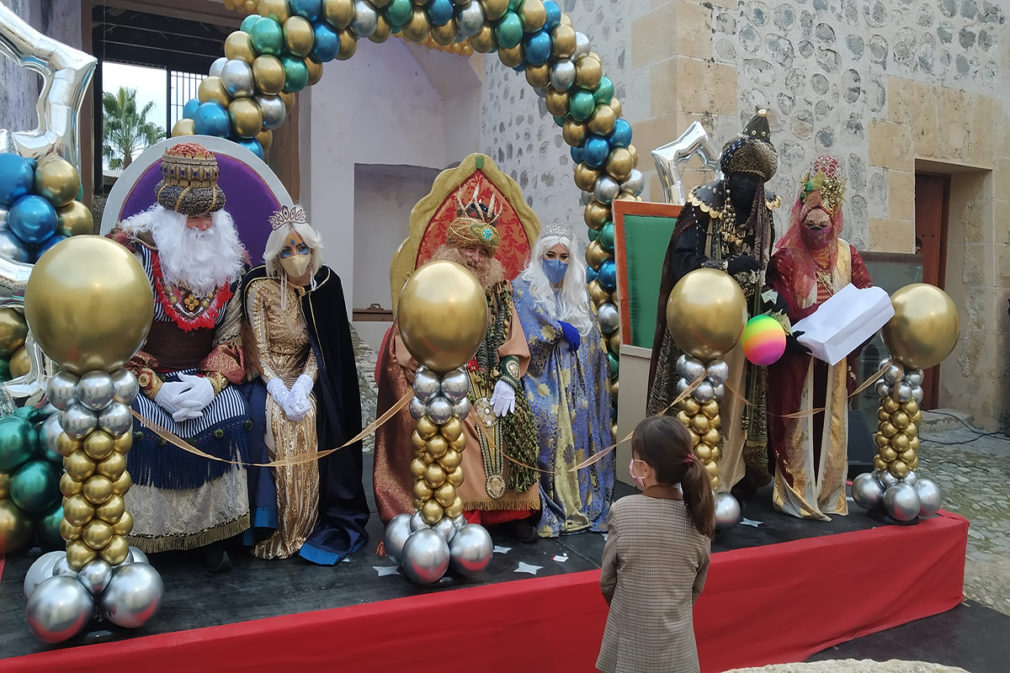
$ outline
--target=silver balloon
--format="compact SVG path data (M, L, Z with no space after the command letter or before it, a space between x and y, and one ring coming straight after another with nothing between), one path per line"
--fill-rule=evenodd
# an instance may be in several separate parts
M51 571L53 576L63 576L76 577L77 571L71 568L66 558L64 552L64 555L56 560Z
M23 283L27 282L27 273L22 272L12 262L25 264L31 262L31 254L25 245L10 231L5 224L0 229L0 256L8 260L3 269L3 275L6 284L8 278L11 282L21 286L20 291L11 293L16 297L23 296L23 286L20 277L25 276Z
M77 574L77 578L93 596L97 596L103 592L109 584L111 580L113 570L106 561L100 559L96 559L84 566Z
M416 372L413 384L413 388L415 395L425 403L440 392L440 378L433 372L425 367L419 367Z
M584 34L580 32L576 32L576 46L572 57L572 61L577 62L583 57L590 53L590 42L588 37Z
M46 579L55 576L53 571L55 563L61 558L65 558L65 551L51 551L41 555L32 563L27 572L24 581L23 586L25 597L27 600L39 584Z
M464 397L454 404L453 405L453 415L461 419L467 417L470 411L470 403L468 398Z
M689 383L687 379L682 377L678 379L676 386L676 393L678 397L685 392L689 388Z
M134 563L149 563L149 560L147 556L143 551L136 547L130 545L129 550L128 558L129 556L132 560L129 562Z
M441 381L441 391L450 401L455 402L465 398L469 391L470 382L469 377L465 371L461 368L457 368L444 374Z
M903 522L911 521L917 517L921 508L921 503L916 488L905 483L898 483L886 489L883 499L884 511L891 517L898 521Z
M879 398L883 399L891 396L892 392L892 388L887 382L880 378L875 384L874 389Z
M31 631L39 639L48 643L58 643L73 637L82 631L90 620L94 609L92 598L84 586L73 577L57 576L46 579L37 585L28 600L26 610L26 620Z
M852 496L854 501L861 507L867 510L873 510L879 507L883 501L884 490L872 473L867 472L858 475L852 482Z
M443 517L432 529L444 537L447 543L451 544L456 534L457 530L452 520L447 517Z
M621 187L619 183L608 175L602 175L597 180L594 186L593 194L595 199L602 203L609 203L619 195Z
M429 528L416 531L411 534L403 546L401 564L405 574L408 578L416 583L424 585L431 584L441 579L449 565L450 557L450 551L444 537L434 530Z
M716 526L717 530L726 530L733 527L739 523L741 519L741 510L739 502L732 494L724 492L715 495L715 510Z
M714 385L723 384L728 380L729 372L729 366L724 360L716 359L709 362L706 369L707 379Z
M921 386L915 386L911 388L911 399L917 403L921 403L923 398L923 390Z
M882 377L887 383L892 384L902 380L904 372L903 366L898 363L892 363L883 374Z
M914 487L919 498L920 504L919 517L929 517L934 515L939 509L942 503L942 499L941 492L937 484L930 480L926 479L919 479L916 483Z
M133 418L129 407L119 402L113 402L100 413L98 420L99 426L114 436L118 436L131 429L133 424Z
M923 373L921 369L911 369L906 371L903 380L914 388L921 385L923 381Z
M351 28L359 39L364 39L373 35L377 27L377 23L378 15L376 9L369 3L364 0L355 0L354 5L354 17L351 24Z
M469 3L459 9L456 16L459 34L465 38L468 38L476 35L482 30L485 17L483 9L480 3L472 0Z
M918 476L915 471L910 471L900 480L910 485L915 486L918 480Z
M425 415L425 405L420 399L415 396L412 397L408 407L409 412L412 418L418 420Z
M458 530L450 546L450 561L453 571L467 577L475 577L484 571L490 563L493 551L493 543L490 535L484 527L477 524L467 524Z
M878 369L881 369L891 364L892 360L890 357L883 357L878 363Z
M208 75L211 76L221 77L223 69L228 60L226 57L219 57L212 63L209 69Z
M163 582L158 572L147 563L134 563L116 568L108 585L99 600L102 613L112 623L125 628L137 628L147 622L158 610L162 601L164 590Z
M550 69L550 84L555 90L562 91L567 91L574 85L576 77L576 68L574 63L568 59L564 59L556 62Z
M690 382L701 376L705 376L707 372L706 365L696 358L688 355L683 355L677 359L677 372Z
M724 397L725 389L725 385L723 384L713 385L713 398L718 401Z
M464 526L469 524L468 523L464 515L461 514L452 520L454 525L458 530Z
M904 382L898 384L895 397L899 403L904 403L912 399L912 389L910 385Z
M892 486L898 483L899 480L887 470L875 471L873 474L881 486L885 491Z
M715 398L714 387L710 382L704 381L698 385L693 392L694 399L703 404L708 402Z
M61 426L64 432L70 437L74 439L79 439L84 437L97 427L98 420L94 412L90 411L77 402L72 402L63 414L61 421Z
M113 385L113 399L128 406L132 404L139 392L139 384L136 377L132 372L125 368L121 368L112 374L111 378Z
M42 424L39 431L39 435L40 443L43 448L45 458L62 466L63 457L60 453L57 447L59 435L63 432L58 414L52 414Z
M644 175L637 169L632 169L632 170L628 178L620 184L621 191L627 191L637 196L641 194L645 187Z
M438 395L428 400L426 407L427 414L434 423L441 425L445 423L453 417L453 404L448 398L442 395Z
M286 115L286 107L284 102L279 96L265 95L259 95L254 98L260 108L263 118L263 128L266 130L275 130L282 126Z
M427 528L431 528L424 520L420 512L414 512L410 517L410 529L412 532Z
M251 66L245 61L238 59L229 59L222 68L220 77L225 88L232 98L238 98L251 96L255 93L254 78Z
M617 307L611 303L602 303L597 310L597 316L602 333L606 335L610 335L620 327L620 316Z
M675 204L685 204L686 196L680 166L688 162L694 155L698 155L705 166L714 172L717 179L721 179L722 175L719 162L720 152L700 122L695 121L675 140L651 151L664 193L667 202Z
M75 399L76 387L78 381L78 377L66 371L60 371L50 378L47 384L46 392L48 401L58 409L62 411L66 410Z
M93 411L99 411L105 408L113 399L114 389L111 377L104 371L96 370L85 373L78 381L76 389L76 399L84 406Z
M387 557L394 563L400 563L403 546L412 531L410 525L411 515L405 513L397 515L390 520L385 529L383 541L384 546Z

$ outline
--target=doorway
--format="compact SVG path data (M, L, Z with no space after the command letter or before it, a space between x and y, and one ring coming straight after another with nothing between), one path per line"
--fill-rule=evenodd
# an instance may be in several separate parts
M916 252L922 260L923 281L945 290L948 220L950 192L950 175L915 173L915 238ZM921 407L925 409L934 409L938 407L940 384L940 365L925 370L923 384L924 397Z

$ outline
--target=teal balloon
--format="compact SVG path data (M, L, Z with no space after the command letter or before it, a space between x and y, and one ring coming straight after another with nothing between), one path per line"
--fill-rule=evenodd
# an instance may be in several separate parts
M212 101L206 101L199 106L194 116L194 126L197 134L221 137L226 137L230 130L230 118L227 109L219 103Z
M427 12L430 23L434 26L443 26L453 17L453 5L452 0L432 0L427 8Z
M24 419L30 423L34 424L43 419L42 418L41 410L33 405L25 405L27 406L20 407L15 410L13 415Z
M393 0L385 7L385 15L391 26L401 26L407 23L411 19L413 4L411 0Z
M553 116L554 123L559 127L563 127L566 121L566 117L564 116Z
M48 200L39 195L29 194L18 199L8 212L7 225L10 231L26 244L38 244L43 242L53 235L58 225L58 220L56 210Z
M188 119L193 119L196 112L200 104L199 98L192 98L184 104L183 113L183 118Z
M313 25L314 39L314 45L311 54L312 58L318 62L325 63L333 60L339 51L339 37L336 31L325 22L319 22Z
M290 93L294 93L304 89L308 82L308 70L303 59L290 55L286 55L281 58L285 74L285 80L284 91Z
M628 147L632 138L632 129L630 124L623 118L619 118L615 123L614 127L609 137L611 147L615 148L620 147Z
M254 138L248 138L246 139L233 139L233 141L252 152L261 159L265 160L264 152L261 143Z
M0 381L6 381L10 379L9 360L0 358Z
M34 261L38 261L44 253L57 244L68 238L65 234L55 233L46 240L37 246L36 247L33 256Z
M524 48L527 63L531 65L541 65L548 62L551 53L552 43L550 33L542 29L526 37Z
M250 38L253 49L259 54L280 55L283 48L283 31L281 25L271 18L262 17L254 23L250 32Z
M497 47L506 48L512 48L516 46L521 42L523 35L522 23L518 14L512 11L508 11L499 21L495 29L495 36Z
M616 288L617 279L616 270L616 265L614 259L608 259L602 262L598 270L598 281L603 288L609 292L613 292Z
M288 0L288 5L292 14L305 18L310 22L314 21L318 18L321 8L321 0Z
M610 144L605 137L593 134L584 140L583 151L583 161L592 168L599 168L603 166L607 159L611 150Z
M599 242L606 251L611 252L614 250L614 224L608 221L599 229Z
M13 415L0 419L0 471L11 472L34 457L37 449L37 434L33 425L23 418L16 415Z
M608 352L608 366L610 379L613 380L617 379L619 370L619 362L617 358L613 354Z
M571 118L577 122L584 122L590 118L595 110L596 103L592 93L585 90L580 90L572 94L569 101L569 114Z
M52 510L59 502L62 496L59 487L60 474L54 465L44 460L35 460L25 464L14 473L11 480L10 493L11 500L21 509L30 514L41 514Z
M258 14L250 14L243 20L240 26L239 30L248 34L250 34L253 26L262 17Z
M32 164L24 158L12 153L0 153L0 206L6 208L10 206L20 198L32 192L34 183L34 172Z
M590 241L596 241L600 236L600 231L592 229L588 229L587 234L588 232L588 237ZM595 275L596 271L588 267L587 267L587 272L592 270ZM592 281L587 279L587 283Z
M60 533L60 523L64 515L64 511L61 503L54 510L37 521L36 530L40 545L44 549L59 549L65 547L65 542Z
M594 93L595 102L599 104L608 104L613 99L614 93L614 86L612 80L606 76L602 76L601 80Z

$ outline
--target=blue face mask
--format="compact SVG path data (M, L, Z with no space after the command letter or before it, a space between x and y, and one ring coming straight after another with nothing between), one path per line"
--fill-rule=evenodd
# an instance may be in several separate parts
M560 285L568 269L568 262L564 262L558 259L541 259L542 268L547 278L552 285Z

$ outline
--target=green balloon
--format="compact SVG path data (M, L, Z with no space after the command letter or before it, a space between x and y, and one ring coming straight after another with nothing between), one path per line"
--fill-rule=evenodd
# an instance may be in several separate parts
M14 415L21 417L33 424L41 420L41 412L39 408L31 405L26 405L15 410Z
M611 380L616 379L618 375L619 365L618 359L613 354L608 352L608 359L609 373Z
M563 127L566 121L566 117L564 116L553 116L553 119L555 123L558 127Z
M254 50L259 54L280 55L283 48L283 31L281 25L276 21L271 18L264 17L257 20L253 25L250 34L251 43Z
M60 475L52 464L43 460L36 460L23 465L13 476L11 482L11 499L19 508L31 514L39 514L49 511L59 503L61 496L59 485Z
M518 12L521 8L523 4L524 0L509 0L509 11Z
M570 96L569 103L569 114L572 119L577 122L584 122L591 117L595 109L596 103L591 92L584 90L579 90Z
M239 30L247 33L251 33L252 28L257 21L262 17L258 14L250 14L243 20L240 26Z
M65 547L65 541L62 537L60 531L60 523L64 516L64 511L61 503L54 510L37 521L36 530L40 545L44 548L49 548L56 549Z
M518 14L509 10L501 19L498 23L495 29L495 34L496 44L501 48L512 48L516 46L521 42L523 34L522 22Z
M599 240L603 248L609 252L612 252L614 248L614 224L608 221L604 223L599 232Z
M602 76L601 80L594 93L595 102L599 104L608 104L613 99L614 93L614 86L612 81L606 76Z
M0 358L0 382L10 380L9 360Z
M596 241L600 236L600 231L592 229L588 229L587 234L588 232L588 237L590 241Z
M13 415L0 419L0 471L12 472L18 467L32 458L36 450L37 434L33 425L20 416Z
M285 80L284 91L290 93L294 93L304 89L308 82L308 70L303 59L290 55L286 55L281 58L285 74Z
M22 511L10 500L0 500L0 556L20 549L29 539L32 531L32 523L30 517Z
M385 15L391 26L402 26L410 20L412 15L413 4L411 0L392 0L385 9Z

